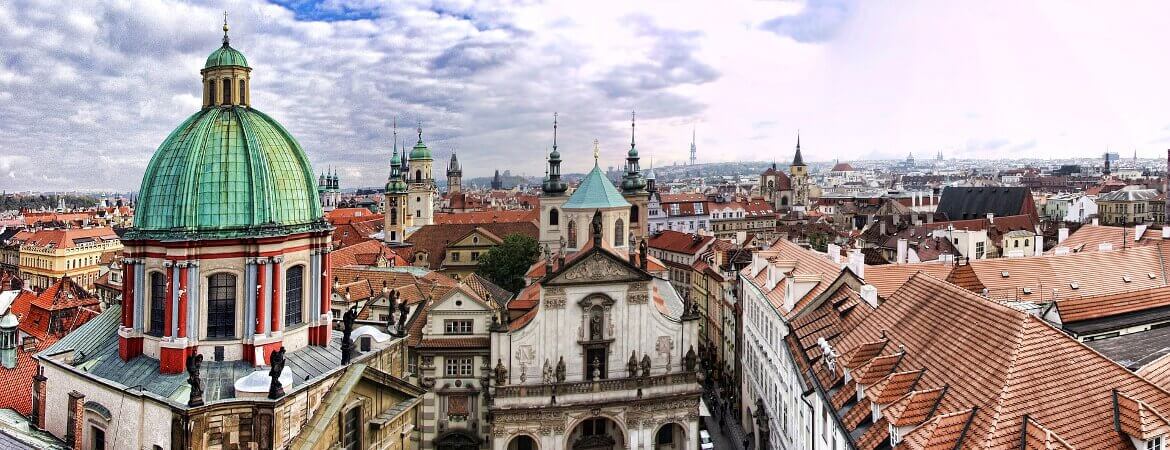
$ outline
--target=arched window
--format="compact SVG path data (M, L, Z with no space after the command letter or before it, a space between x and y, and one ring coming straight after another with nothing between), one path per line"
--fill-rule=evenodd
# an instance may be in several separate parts
M613 238L614 246L621 246L625 245L625 229L623 220L619 218L615 223L614 228L614 236Z
M567 238L567 246L570 248L576 248L577 244L577 232L575 220L571 219L568 223Z
M391 208L390 211L390 224L392 225L396 225L398 224L397 220L398 220L397 208Z
M768 188L770 189L774 187L774 180L769 180L767 186L768 184Z
M781 205L783 206L787 206L789 203L788 197L784 196L786 197L781 197Z
M416 170L416 174L415 178L416 182L421 182L422 180L422 175L421 170Z
M216 100L215 96L217 92L216 89L216 84L215 80L208 80L208 100L207 104L212 105L216 104Z
M552 208L549 212L549 225L559 225L559 212L556 208Z
M208 295L207 334L208 338L230 338L234 337L235 328L236 276L228 273L217 273L209 277L208 288Z
M304 265L297 265L287 269L285 281L286 285L285 300L285 327L303 323L303 279Z
M240 104L245 104L246 102L245 95L247 91L246 92L245 85L245 80L240 80L239 83L239 88Z
M630 214L631 224L639 223L640 217L640 211L638 205L632 205L630 210Z
M222 83L223 87L223 92L222 105L228 105L232 104L232 87L230 79L225 78Z
M155 336L162 336L164 331L165 307L167 301L166 294L166 286L167 282L166 277L162 272L152 272L150 276L150 320L148 334Z

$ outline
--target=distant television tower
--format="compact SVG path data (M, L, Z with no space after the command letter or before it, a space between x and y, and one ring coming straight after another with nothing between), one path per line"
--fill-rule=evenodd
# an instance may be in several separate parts
M696 165L696 152L695 133L695 129L693 126L692 135L692 142L690 146L690 165Z

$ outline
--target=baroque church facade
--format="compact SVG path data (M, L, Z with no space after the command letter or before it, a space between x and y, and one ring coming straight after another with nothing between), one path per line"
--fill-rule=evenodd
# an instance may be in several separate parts
M595 166L570 196L560 176L560 155L555 145L549 156L549 170L541 200L541 234L544 256L529 272L529 283L500 313L491 329L492 389L490 403L490 448L511 450L537 448L546 450L603 449L697 448L699 421L698 327L699 315L693 304L684 301L670 284L660 262L648 255L645 236L647 185L639 170L637 150L631 143L620 191L605 177L597 162L597 145L595 140Z

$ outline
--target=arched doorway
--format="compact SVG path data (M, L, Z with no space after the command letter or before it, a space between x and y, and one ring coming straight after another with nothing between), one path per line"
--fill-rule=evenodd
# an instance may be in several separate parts
M626 450L624 435L618 424L609 418L603 417L592 417L582 421L574 428L568 439L568 448L572 450Z
M668 423L661 426L655 434L654 445L654 450L677 450L685 448L685 432L682 426L676 423Z
M531 436L525 435L515 436L508 444L507 450L539 450L536 441Z
M453 431L435 438L435 450L478 450L480 447L480 438L462 431Z

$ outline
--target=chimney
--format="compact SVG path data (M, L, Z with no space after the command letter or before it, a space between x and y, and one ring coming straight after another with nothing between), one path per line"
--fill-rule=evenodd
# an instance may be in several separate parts
M841 264L841 248L838 244L829 243L827 246L827 251L828 255L832 261L836 264Z
M1099 226L1099 219L1097 218L1093 218L1092 221L1092 225L1095 226Z
M1063 243L1068 238L1069 234L1069 229L1063 226L1058 229L1057 244L1059 245ZM1165 231L1164 234L1165 236Z
M1033 244L1034 256L1043 256L1043 240L1041 235L1033 235Z
M864 256L859 249L852 249L848 256L848 268L856 275L860 278L864 279Z
M903 264L907 262L908 246L908 240L903 238L897 241L897 249L896 264Z
M1164 225L1162 229L1162 239L1170 239L1170 224L1166 225Z
M881 236L886 236L887 232L887 228L886 223L884 220L880 220L882 221L879 221L879 231Z
M784 305L785 311L791 312L795 305L795 279L793 275L790 274L785 277L786 283L784 294Z
M1148 224L1140 224L1135 226L1134 230L1133 241L1135 242L1139 242L1145 233L1148 228Z
M862 299L866 301L871 307L877 308L879 304L878 296L876 287L870 284L865 284L860 287L860 295Z
M994 224L995 214L993 213L987 213L986 216L987 220L991 223Z

